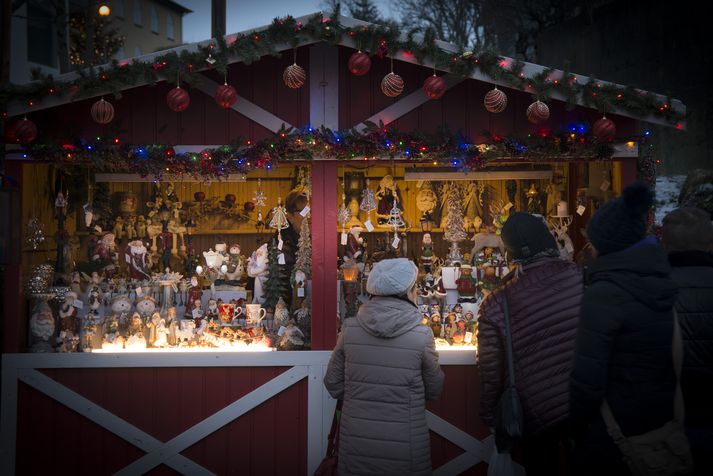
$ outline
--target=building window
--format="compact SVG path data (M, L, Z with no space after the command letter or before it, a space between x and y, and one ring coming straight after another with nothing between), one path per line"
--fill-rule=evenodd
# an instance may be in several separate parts
M142 56L142 51L140 46L136 46L134 49L134 57L137 57Z
M142 5L140 0L134 0L133 11L133 18L134 24L138 26L142 26Z
M115 59L120 60L124 59L125 57L125 51L124 46L122 46L116 51L115 55Z
M114 12L116 17L119 18L123 18L125 17L124 8L124 0L115 0L113 8L114 8Z
M150 17L151 31L155 33L158 33L158 23L159 25L158 13L155 7L151 5L150 13Z
M28 50L27 55L27 59L31 62L47 66L57 67L57 55L56 32L53 13L40 1L35 0L27 2L27 46Z
M173 16L170 14L167 15L166 26L166 31L167 37L170 41L175 39L174 32L174 23Z

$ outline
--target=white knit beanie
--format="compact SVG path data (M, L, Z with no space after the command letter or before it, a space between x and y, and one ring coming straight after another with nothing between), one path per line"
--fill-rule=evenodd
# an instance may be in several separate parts
M418 274L418 270L414 263L405 258L398 258L384 260L376 263L370 273L367 283L367 292L373 295L382 296L396 296L405 294L415 284Z

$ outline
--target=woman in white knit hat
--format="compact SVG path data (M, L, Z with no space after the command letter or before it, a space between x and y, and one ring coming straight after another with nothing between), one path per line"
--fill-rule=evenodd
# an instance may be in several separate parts
M420 324L421 317L416 304L418 270L412 262L404 258L382 260L376 263L369 276L366 288L372 298L361 306L356 317L345 320L324 379L325 385L332 397L343 400L339 440L338 471L339 475L370 474L431 475L430 440L425 417L425 400L437 399L440 395L444 377L439 365L432 334L429 328Z

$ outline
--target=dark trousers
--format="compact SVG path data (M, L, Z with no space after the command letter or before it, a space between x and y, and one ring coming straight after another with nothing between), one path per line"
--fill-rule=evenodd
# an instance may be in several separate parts
M548 475L555 476L565 476L572 474L569 467L568 448L568 434L566 425L560 425L555 426L535 435L530 436L524 439L521 446L522 450L523 465L528 476Z

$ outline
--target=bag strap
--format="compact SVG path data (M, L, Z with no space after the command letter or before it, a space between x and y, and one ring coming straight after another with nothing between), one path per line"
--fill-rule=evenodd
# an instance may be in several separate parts
M339 431L340 425L339 419L339 415L341 411L342 405L343 400L338 400L336 405L335 410L332 421L330 432L328 438L327 456L333 456L338 453Z
M674 420L683 423L685 416L685 411L683 397L680 382L683 360L683 342L677 312L674 306L673 311L673 327L672 350L673 365L676 378L676 386L674 396ZM614 417L606 397L601 404L600 411L607 427L608 432L615 442L626 440L620 428Z
M515 387L514 365L514 360L512 342L511 326L510 319L509 310L506 287L503 287L502 298L503 296L502 307L504 316L506 345L506 353L509 377L509 384L511 387Z

